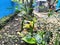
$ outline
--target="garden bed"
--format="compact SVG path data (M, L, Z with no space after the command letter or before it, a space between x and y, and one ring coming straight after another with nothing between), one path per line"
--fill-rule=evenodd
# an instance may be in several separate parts
M30 44L29 44L21 40L21 36L16 32L20 32L21 28L21 17L17 15L18 16L16 16L6 24L2 30L0 32L0 44L3 45L9 45L7 44L12 45L32 45ZM60 27L60 20L58 19L60 19L59 15L53 15L50 17L45 18L43 17L39 17L35 15L37 19L37 22L35 24L35 28L34 28L37 32L38 30L51 31L53 34L52 33L53 37L51 38L50 39L49 45L53 45L53 42L55 42L56 35L57 31L60 35L60 32L58 30L59 28L57 27ZM27 33L27 30L23 30L22 33L25 34ZM27 21L29 20L25 20L25 22ZM56 39L59 39L60 40L59 38ZM36 45L35 43L34 45ZM19 15L20 15L20 14L19 13ZM25 24L25 23L24 22L24 24ZM47 35L46 34L46 36L47 36ZM57 44L56 43L56 45L57 45Z

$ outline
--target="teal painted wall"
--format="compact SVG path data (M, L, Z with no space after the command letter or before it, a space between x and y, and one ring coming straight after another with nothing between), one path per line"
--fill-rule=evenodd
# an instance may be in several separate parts
M1 18L8 15L13 14L15 11L15 3L10 0L0 0L0 18Z

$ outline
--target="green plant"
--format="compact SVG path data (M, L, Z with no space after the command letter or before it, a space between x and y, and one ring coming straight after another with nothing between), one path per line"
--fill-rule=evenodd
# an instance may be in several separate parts
M51 17L49 16L53 15L54 11L51 9L49 9L48 17Z
M19 2L21 1L17 1L19 4L22 4L21 8L20 12L21 10L20 14L21 12L22 18L21 31L23 31L25 27L25 29L29 32L26 34L25 35L19 32L18 33L22 38L22 40L26 42L26 43L39 45L46 45L50 42L47 41L50 41L51 35L50 36L51 32L50 31L40 30L41 31L36 31L36 34L34 31L34 25L36 21L34 17L35 16L31 16L35 14L31 13L33 12L33 6L32 8L33 0L25 0L27 1L23 1L22 3ZM50 9L48 16L48 17L51 16L53 11L51 10ZM25 25L24 21L27 20L30 22L26 24ZM30 2L29 3L29 1L30 1ZM17 8L18 8L18 7L17 6ZM41 7L40 6L40 8L41 8ZM33 18L34 18L34 19L33 20ZM44 24L44 26L45 26L45 25Z
M22 40L24 40L26 42L30 44L42 45L47 45L47 41L46 43L43 38L45 37L44 34L45 36L44 32L45 33L44 31L38 31L37 33L33 33L33 37L32 35L31 37L32 34L30 33L29 33L22 38Z
M34 25L36 21L35 18L27 24L24 25L24 28L28 29L30 31L24 36L22 36L22 40L26 42L26 43L39 45L47 45L47 41L44 40L44 37L46 39L45 37L46 35L45 31L41 30L42 31L37 31L35 34L33 30L34 30ZM20 34L21 36L21 33ZM50 36L50 35L49 34L49 36ZM47 39L47 40L48 40L49 39Z
M22 16L22 20L21 29L22 32L23 28L23 24L25 19L30 20L32 20L33 16L33 12L32 14L33 10L33 6L32 8L33 0L25 0L21 1L23 0L20 0L16 1L18 0L14 0L12 1L17 2L20 6L21 7L17 6L16 5L17 10L18 8L22 8L19 10Z
M60 45L60 33L58 31L57 34L54 45Z
M33 5L32 7L33 1L34 0L22 0L24 1L18 0L13 0L13 1L18 3L20 6L21 10L20 8L21 13L23 10L26 14L27 15L32 15L33 9ZM17 10L19 7L19 6L16 6Z

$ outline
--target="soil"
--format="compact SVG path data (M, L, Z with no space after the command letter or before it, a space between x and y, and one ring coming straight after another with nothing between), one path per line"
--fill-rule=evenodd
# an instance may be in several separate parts
M8 23L7 21L7 23L1 31L0 29L0 45L31 45L24 42L21 40L21 36L20 36L16 33L21 30L21 17L18 15L16 16L11 20L10 19ZM40 15L41 15L42 15L43 18L44 17L47 15L43 16L43 15L41 14L39 14L39 16L40 19L41 16ZM44 12L44 14L45 14L45 13Z
M21 37L19 36L18 36L17 32L20 31L21 24L21 20L20 16L16 15L18 16L15 16L11 21L10 19L8 23L7 21L7 23L1 31L0 29L0 45L23 45L21 44L26 45L22 42L24 41L21 41Z

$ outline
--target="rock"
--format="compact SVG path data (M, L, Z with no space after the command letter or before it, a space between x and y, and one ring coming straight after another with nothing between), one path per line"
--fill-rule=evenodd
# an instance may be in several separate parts
M0 35L0 39L2 39L2 35Z
M15 20L18 21L17 17Z
M47 21L49 23L57 23L59 21L54 17L50 18L48 18Z
M2 41L2 44L4 44L4 41Z
M11 25L7 25L6 27L5 25L5 29L9 28L10 26Z

